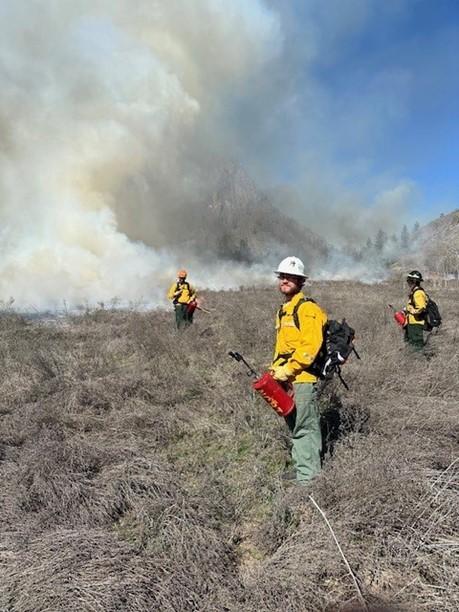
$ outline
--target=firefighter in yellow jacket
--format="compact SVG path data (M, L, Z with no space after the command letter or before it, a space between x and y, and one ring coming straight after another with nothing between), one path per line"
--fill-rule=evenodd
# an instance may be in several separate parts
M167 294L168 299L172 300L174 306L176 319L176 325L178 329L188 326L192 323L194 311L193 304L195 304L196 296L196 291L187 280L187 271L183 269L178 271L177 277L177 281L172 284Z
M405 310L407 318L407 323L405 327L405 341L417 350L422 350L424 343L424 338L425 316L428 298L420 283L423 281L422 275L419 271L413 270L407 276L407 283L410 289L409 300Z
M305 297L302 290L306 277L302 261L295 257L288 257L280 263L276 272L278 279L278 288L284 298L284 303L278 311L276 319L276 337L275 350L271 370L273 377L280 382L288 382L293 384L296 409L286 419L292 438L292 457L294 470L283 475L284 480L296 480L301 483L308 482L320 472L322 443L316 384L318 380L317 376L309 371L321 348L323 341L324 327L327 321L327 314L313 301Z

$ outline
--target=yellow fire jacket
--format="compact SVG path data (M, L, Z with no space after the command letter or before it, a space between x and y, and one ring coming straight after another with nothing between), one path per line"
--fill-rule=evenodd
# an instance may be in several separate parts
M192 286L186 281L182 282L176 280L171 286L167 294L168 299L172 300L175 305L177 303L182 304L187 304L192 301L196 298L196 292Z
M415 324L424 325L425 319L425 311L428 299L424 289L416 286L410 294L408 303L406 307L407 319L408 324Z
M304 293L300 292L278 310L276 321L276 329L277 333L272 368L284 365L289 373L291 382L302 383L302 382L313 383L317 381L317 376L306 371L307 367L313 363L323 343L323 332L327 319L326 313L315 302L306 301L298 306L298 302L305 299ZM297 318L298 327L294 319Z

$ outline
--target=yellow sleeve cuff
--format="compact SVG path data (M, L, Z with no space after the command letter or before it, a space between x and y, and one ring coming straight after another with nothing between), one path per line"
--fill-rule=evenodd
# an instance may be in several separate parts
M291 370L287 365L282 365L284 366L279 366L273 369L272 372L273 378L281 382L283 382L288 381L290 377L294 374Z

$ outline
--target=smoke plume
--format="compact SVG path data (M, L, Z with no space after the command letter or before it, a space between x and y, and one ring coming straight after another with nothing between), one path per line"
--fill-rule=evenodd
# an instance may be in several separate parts
M259 2L208 0L127 1L81 0L70 2L35 0L27 3L5 0L0 5L1 32L0 43L0 222L0 300L13 296L17 304L42 308L66 302L109 300L114 297L158 303L177 266L184 266L183 253L170 247L171 239L186 242L186 225L180 225L181 212L200 198L205 186L205 163L218 153L227 136L219 119L232 91L249 92L250 82L279 48L280 34L276 17ZM206 270L206 285L223 286L217 267ZM247 280L247 271L241 267L239 274ZM234 283L240 281L236 269Z
M136 0L74 0L2 0L0 10L0 303L12 297L21 308L39 308L118 299L159 305L177 269L186 266L196 284L217 289L266 281L278 258L303 251L310 273L322 277L380 278L398 250L395 239L374 250L362 248L381 228L387 236L399 233L418 194L411 180L378 169L378 143L383 143L387 126L396 129L408 111L414 72L396 65L370 72L366 81L357 70L342 97L317 73L332 68L349 48L356 33L370 31L381 18L388 25L405 13L374 1L333 0L331 9L320 0L297 4L268 0ZM240 193L240 184L222 191L220 177L233 161L243 167L265 193L246 183L242 204L215 193ZM281 212L323 237L325 241L286 222ZM330 252L329 264L323 265L326 251ZM328 249L327 241L342 250Z

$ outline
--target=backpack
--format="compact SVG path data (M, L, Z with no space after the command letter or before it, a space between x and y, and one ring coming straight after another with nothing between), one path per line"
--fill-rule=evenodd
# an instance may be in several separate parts
M342 321L332 320L328 321L324 329L324 338L322 346L315 360L308 370L310 372L316 375L322 380L331 379L336 372L344 386L348 389L347 385L341 376L341 366L343 366L353 351L359 360L360 358L353 343L355 335L354 329L349 326L344 318Z
M185 286L189 292L191 288L189 283L188 281L184 281L181 283L177 282L176 285L176 291L178 291L179 290L181 286Z
M435 301L431 299L429 295L423 290L425 289L419 288L426 294L427 301L425 309L422 313L424 320L424 331L431 331L442 324L442 318L438 306ZM414 293L420 289L415 289L410 299L413 306L414 306Z
M442 318L437 304L427 295L428 299L425 311L425 318L424 329L427 331L432 331L433 328L440 327L442 323Z
M348 386L341 376L341 366L345 363L353 351L358 359L361 359L354 346L355 330L349 326L345 319L341 321L331 320L326 323L323 330L323 343L315 360L307 369L308 372L316 376L322 380L331 379L335 372L347 390ZM297 303L293 312L293 320L298 330L300 329L298 313L299 308L304 302L308 301L315 302L311 299L307 298Z
M191 287L187 280L182 283L177 282L176 285L176 292L180 290L182 285L183 287L187 289L188 292L191 293ZM173 302L174 304L178 303L178 298L179 298L181 294L175 298ZM182 291L183 293L183 288Z

